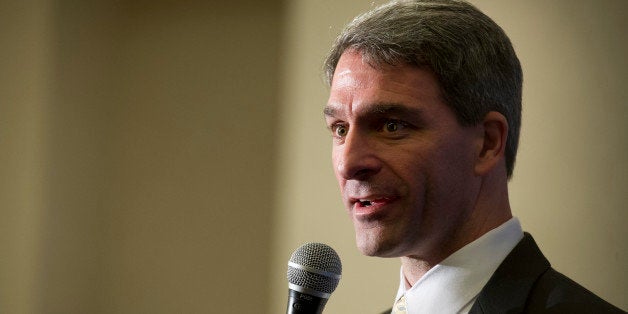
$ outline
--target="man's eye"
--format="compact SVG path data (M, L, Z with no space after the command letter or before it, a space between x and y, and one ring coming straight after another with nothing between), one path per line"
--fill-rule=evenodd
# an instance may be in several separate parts
M384 124L383 129L386 132L396 132L405 127L405 125L403 122L394 120L390 120L392 121L388 121Z
M346 127L346 126L341 125L337 125L332 128L333 130L334 135L338 137L344 137L346 136L348 131Z

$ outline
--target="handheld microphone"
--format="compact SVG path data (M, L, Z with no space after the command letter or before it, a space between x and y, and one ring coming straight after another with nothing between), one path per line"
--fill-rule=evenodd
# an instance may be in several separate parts
M340 259L336 252L330 247L321 243L306 243L297 249L292 255L288 264L287 276L289 284L289 297L287 307L287 314L318 314L322 313L323 309L331 294L337 286L341 277L342 267Z

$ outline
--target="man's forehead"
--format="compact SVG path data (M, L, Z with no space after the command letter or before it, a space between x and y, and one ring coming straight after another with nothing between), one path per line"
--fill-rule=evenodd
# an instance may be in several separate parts
M340 63L339 62L333 77L331 87L332 91L341 89L348 90L354 90L360 88L367 88L373 78L373 70L370 66L362 64L357 64L353 62L342 62L342 58Z
M356 102L361 103L365 100L377 102L384 100L380 94L382 90L387 90L386 86L393 83L393 80L387 80L388 73L380 69L376 69L364 62L359 54L353 53L348 56L341 58L332 81L326 114L342 111L352 111Z

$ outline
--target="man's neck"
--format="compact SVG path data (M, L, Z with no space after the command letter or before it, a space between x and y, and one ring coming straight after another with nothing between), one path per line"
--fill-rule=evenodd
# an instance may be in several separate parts
M512 215L509 207L498 210L491 211L489 216L475 217L471 217L466 224L457 230L457 234L451 236L447 244L444 243L432 252L422 255L401 257L402 270L407 282L405 286L411 287L419 280L433 267L463 247L481 237L488 232L496 228L512 218Z
M407 282L411 287L433 267L449 256L463 247L481 237L485 234L501 225L513 217L511 211L509 201L507 179L504 170L491 173L483 177L473 208L469 213L463 223L450 234L440 239L433 239L433 243L423 243L423 251L416 255L401 257L402 269Z
M406 289L410 288L431 269L435 265L431 265L426 261L411 257L401 257L402 267L402 271L405 278L405 283Z

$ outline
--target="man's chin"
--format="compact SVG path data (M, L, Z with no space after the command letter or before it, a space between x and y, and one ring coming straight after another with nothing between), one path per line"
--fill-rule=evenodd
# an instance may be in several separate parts
M377 257L399 257L396 252L397 245L391 241L386 241L382 238L365 236L364 235L356 234L356 244L359 250L362 254L366 256Z

